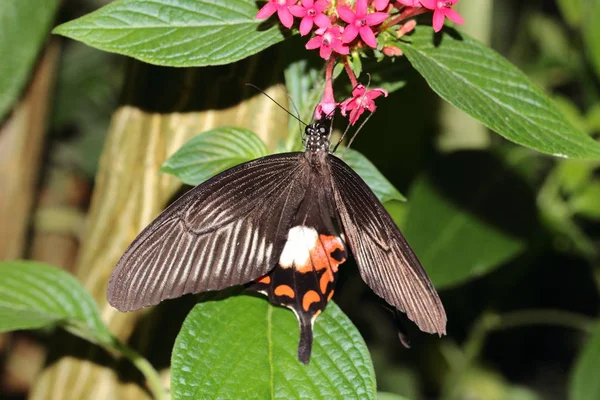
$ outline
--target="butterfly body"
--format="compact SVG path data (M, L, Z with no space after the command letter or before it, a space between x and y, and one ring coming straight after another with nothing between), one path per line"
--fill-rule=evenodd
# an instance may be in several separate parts
M118 262L110 280L107 296L110 304L121 311L129 311L156 304L165 299L238 285L266 294L271 302L292 309L298 318L300 327L299 359L307 364L310 357L313 324L333 294L339 268L351 252L356 260L362 277L373 290L390 304L404 312L425 332L445 334L446 316L438 296L417 259L391 218L362 179L340 159L329 152L329 132L322 121L306 127L305 151L272 155L241 164L219 174L189 191L171 205L136 238Z

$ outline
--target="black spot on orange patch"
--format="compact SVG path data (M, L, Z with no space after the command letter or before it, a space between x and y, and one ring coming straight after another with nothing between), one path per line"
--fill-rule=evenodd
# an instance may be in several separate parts
M274 293L277 296L286 296L291 298L295 298L295 293L293 289L290 286L286 285L280 285L275 288Z
M304 311L308 312L309 309L312 304L320 301L321 297L320 296L317 292L313 290L308 290L304 295L302 300L302 304Z
M314 271L312 270L319 271L325 269L333 269L329 273L337 272L338 266L345 261L344 255L344 246L339 237L327 235L319 235L319 239L315 245L315 247L309 251L310 256L305 265L297 265L296 270L301 273L308 273ZM341 257L342 260L333 256L336 251L341 253L341 256L336 254L337 257Z

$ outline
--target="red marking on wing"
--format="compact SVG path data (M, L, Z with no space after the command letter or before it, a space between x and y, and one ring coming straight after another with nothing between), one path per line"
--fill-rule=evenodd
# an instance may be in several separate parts
M274 293L277 296L286 296L291 298L295 298L295 293L293 289L290 286L286 285L280 285L275 288Z
M345 258L341 261L336 260L332 255L333 252L337 250L344 251L344 245L338 237L325 235L320 235L319 238L314 248L309 250L310 256L305 265L296 265L296 270L301 273L305 273L312 272L314 270L319 271L326 268L331 276L331 281L333 281L333 273L337 271L339 265L345 261Z
M311 305L312 304L321 300L320 296L317 292L313 290L308 290L304 295L302 300L302 304L304 311L308 312L309 309Z

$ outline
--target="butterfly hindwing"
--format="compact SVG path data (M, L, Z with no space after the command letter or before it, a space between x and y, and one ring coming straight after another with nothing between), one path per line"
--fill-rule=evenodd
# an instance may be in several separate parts
M184 294L216 290L249 282L265 274L276 265L285 242L285 237L304 197L310 175L305 168L310 168L302 153L288 153L265 157L236 166L214 177L189 191L171 205L136 238L119 260L110 280L107 295L110 304L121 311L129 311L156 304L165 299L178 297Z
M247 287L252 290L258 291L267 295L271 303L287 307L294 311L298 319L300 327L300 335L298 354L300 361L308 363L311 353L314 321L325 308L333 295L339 267L347 258L345 244L340 234L340 230L333 204L333 200L328 178L314 170L306 193L286 237L286 241L277 264L273 270Z
M390 216L363 180L351 168L338 158L328 154L328 162L331 169L333 192L342 227L350 250L357 263L362 278L375 293L403 312L425 332L445 334L446 315L438 295L414 253Z

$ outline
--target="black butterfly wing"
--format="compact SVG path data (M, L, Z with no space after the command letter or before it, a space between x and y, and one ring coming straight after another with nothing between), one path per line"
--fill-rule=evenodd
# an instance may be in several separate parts
M109 304L121 311L130 311L156 304L165 299L178 297L184 294L223 289L230 286L247 283L265 274L276 265L292 220L303 198L310 175L307 171L308 164L301 153L288 153L269 156L242 164L225 171L187 192L154 220L131 244L118 262L109 282L107 294Z
M446 316L443 306L433 286L416 256L387 212L373 193L360 176L341 160L330 154L328 160L332 174L334 197L348 245L357 263L362 278L375 293L406 314L423 331L431 333L445 334Z

